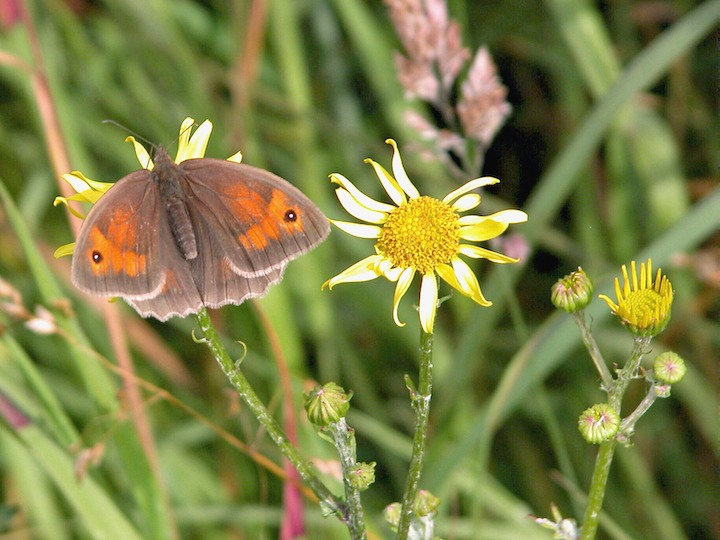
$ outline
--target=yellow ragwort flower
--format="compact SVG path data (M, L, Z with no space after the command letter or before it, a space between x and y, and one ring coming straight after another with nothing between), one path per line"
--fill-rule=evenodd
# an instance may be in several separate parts
M178 150L174 162L178 164L188 159L204 157L205 152L213 127L211 121L205 120L193 133L192 130L195 123L194 118L186 117L181 125L178 140ZM65 204L73 215L82 219L86 218L67 203L71 200L95 204L100 197L115 184L113 183L94 181L78 171L61 175L63 179L70 184L77 193L67 198L63 197L55 197L54 206ZM154 164L147 150L131 135L124 140L133 144L136 156L141 166L146 169L150 170L154 169ZM53 255L57 258L72 254L74 249L74 242L59 247ZM239 152L227 159L240 164L243 155Z
M370 159L364 160L371 165L385 190L394 204L379 202L365 195L341 174L335 173L330 176L332 182L339 185L335 192L343 207L353 216L367 223L355 223L331 220L335 226L356 237L376 239L375 254L361 260L322 285L330 288L340 283L368 281L382 276L396 284L393 303L393 317L396 324L403 326L398 317L398 308L400 301L409 288L417 272L421 275L419 315L423 331L432 333L438 298L438 276L460 292L483 307L493 304L483 296L477 278L469 266L459 257L484 258L496 263L515 263L516 259L473 245L461 243L462 240L478 242L495 238L504 232L509 224L525 222L528 215L519 210L504 210L488 216L459 214L473 209L481 203L480 195L469 192L478 188L500 182L497 178L485 177L472 180L449 194L441 200L421 195L410 180L404 168L396 142L389 138L385 142L393 147L392 175L378 163Z
M629 277L626 265L622 265L623 285L621 289L619 278L615 278L615 291L617 303L605 295L599 295L609 306L611 310L634 335L642 337L652 337L663 331L669 322L674 292L671 284L667 277L658 269L653 282L652 260L648 259L647 263L640 263L640 279L637 274L635 261L631 261L631 271Z

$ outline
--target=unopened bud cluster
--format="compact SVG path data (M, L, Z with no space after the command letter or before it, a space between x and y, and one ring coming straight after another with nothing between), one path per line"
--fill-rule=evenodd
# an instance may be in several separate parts
M592 301L593 287L592 282L585 272L579 267L578 270L573 272L558 280L551 289L551 301L555 307L569 313L574 313L585 308Z
M594 405L584 411L580 416L578 422L578 427L583 437L590 443L597 444L611 440L618 432L620 425L620 416L609 404L603 403Z
M668 351L660 354L655 359L653 367L653 371L655 376L658 381L669 385L679 382L684 376L687 370L684 360L676 353Z
M318 427L326 427L331 424L337 422L346 415L350 405L349 402L352 396L352 392L347 392L341 387L335 383L331 382L321 386L318 385L305 395L305 407L309 420Z
M414 518L418 520L424 520L431 519L435 514L440 504L440 499L427 490L420 489L414 501L412 510ZM400 502L394 502L387 506L384 510L383 514L385 519L390 525L393 530L397 529L399 523L402 506Z
M357 462L353 468L348 471L347 479L352 487L360 491L366 490L375 480L375 470L376 462L371 462L367 463L363 462Z

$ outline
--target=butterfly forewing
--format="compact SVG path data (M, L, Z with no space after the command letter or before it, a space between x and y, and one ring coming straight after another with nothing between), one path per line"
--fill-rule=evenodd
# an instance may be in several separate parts
M329 231L329 221L305 195L283 179L267 171L246 165L216 159L199 159L184 161L180 166L184 173L190 190L197 201L192 207L210 226L226 256L238 273L249 276L263 275L286 264L290 260L310 250L327 236Z
M86 218L75 246L71 274L73 283L84 291L103 296L147 295L161 286L163 275L161 270L159 250L166 240L160 237L160 230L155 224L156 216L162 213L162 204L157 188L149 179L149 171L137 171L118 181L93 207Z

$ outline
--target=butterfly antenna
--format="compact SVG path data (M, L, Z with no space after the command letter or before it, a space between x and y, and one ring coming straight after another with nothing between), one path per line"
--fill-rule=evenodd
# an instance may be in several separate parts
M157 153L158 145L144 137L138 133L132 130L126 126L114 120L110 119L101 120L103 124L110 124L115 126L123 130L133 136L134 138L147 144L148 147L152 149L153 154Z
M123 124L111 119L102 120L102 124L110 124L115 126L123 130L139 140L146 143L151 147L155 149L157 145L151 141L134 131L129 128Z
M186 129L181 132L181 136L182 135L186 132L188 132L200 126L196 123L198 122L193 122L193 123L186 128Z

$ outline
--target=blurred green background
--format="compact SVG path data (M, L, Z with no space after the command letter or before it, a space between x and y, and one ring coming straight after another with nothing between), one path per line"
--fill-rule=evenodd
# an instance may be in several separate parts
M278 464L280 455L237 399L206 349L193 342L194 319L148 322L118 303L137 375L155 386L141 391L162 475L156 477L137 434L120 376L101 357L116 363L114 349L96 305L69 285L69 259L53 260L53 249L73 240L66 213L51 204L59 189L51 158L64 144L72 168L109 182L139 168L124 131L101 122L107 118L172 149L182 118L211 119L215 127L206 156L225 157L241 148L245 162L270 169L303 189L331 218L348 219L334 197L327 174L340 171L369 195L384 197L365 156L389 166L388 136L399 141L408 173L423 193L440 198L463 183L416 151L421 139L402 120L408 108L427 114L421 103L405 100L392 60L400 45L383 3L357 0L179 1L160 0L52 1L28 2L30 26L14 15L23 4L4 0L0 50L0 277L19 292L28 311L43 305L57 316L61 331L51 336L31 332L3 302L0 313L0 538L276 538L282 515L282 479L227 438L231 436ZM530 222L511 227L531 248L523 263L513 266L473 265L492 308L482 308L457 295L441 307L437 325L431 437L422 485L443 499L436 533L445 538L502 539L551 538L526 516L548 516L553 501L567 517L580 517L596 450L581 439L576 427L579 413L605 396L569 316L553 312L548 291L555 280L580 266L595 280L596 292L608 292L621 264L651 256L677 289L671 322L648 356L672 348L687 360L689 375L641 419L631 448L619 448L613 465L600 534L602 538L703 539L718 538L718 434L716 381L720 346L720 187L718 177L717 25L720 1L448 1L449 14L460 23L465 47L488 45L515 110L487 152L483 173L503 180L486 194L480 214L511 206L528 212ZM391 323L392 284L382 280L320 292L321 283L372 251L372 243L334 231L322 247L289 265L284 281L256 305L224 308L213 315L237 358L248 348L242 367L270 408L280 414L283 397L271 343L277 338L289 366L302 452L327 467L335 457L331 445L317 437L302 415L301 396L309 381L334 381L355 392L348 421L357 430L359 459L377 462L377 482L362 495L372 538L390 537L379 511L401 497L414 421L402 375L415 375L419 329L412 291L402 304L403 329ZM594 334L608 362L623 363L632 342L601 301L590 306ZM306 501L307 538L346 538L343 526ZM626 414L643 397L640 381L629 391ZM59 117L59 132L46 125L48 105ZM36 73L45 75L52 101L43 98ZM88 447L99 449L99 463L86 464ZM33 53L29 28L34 28L40 48Z

